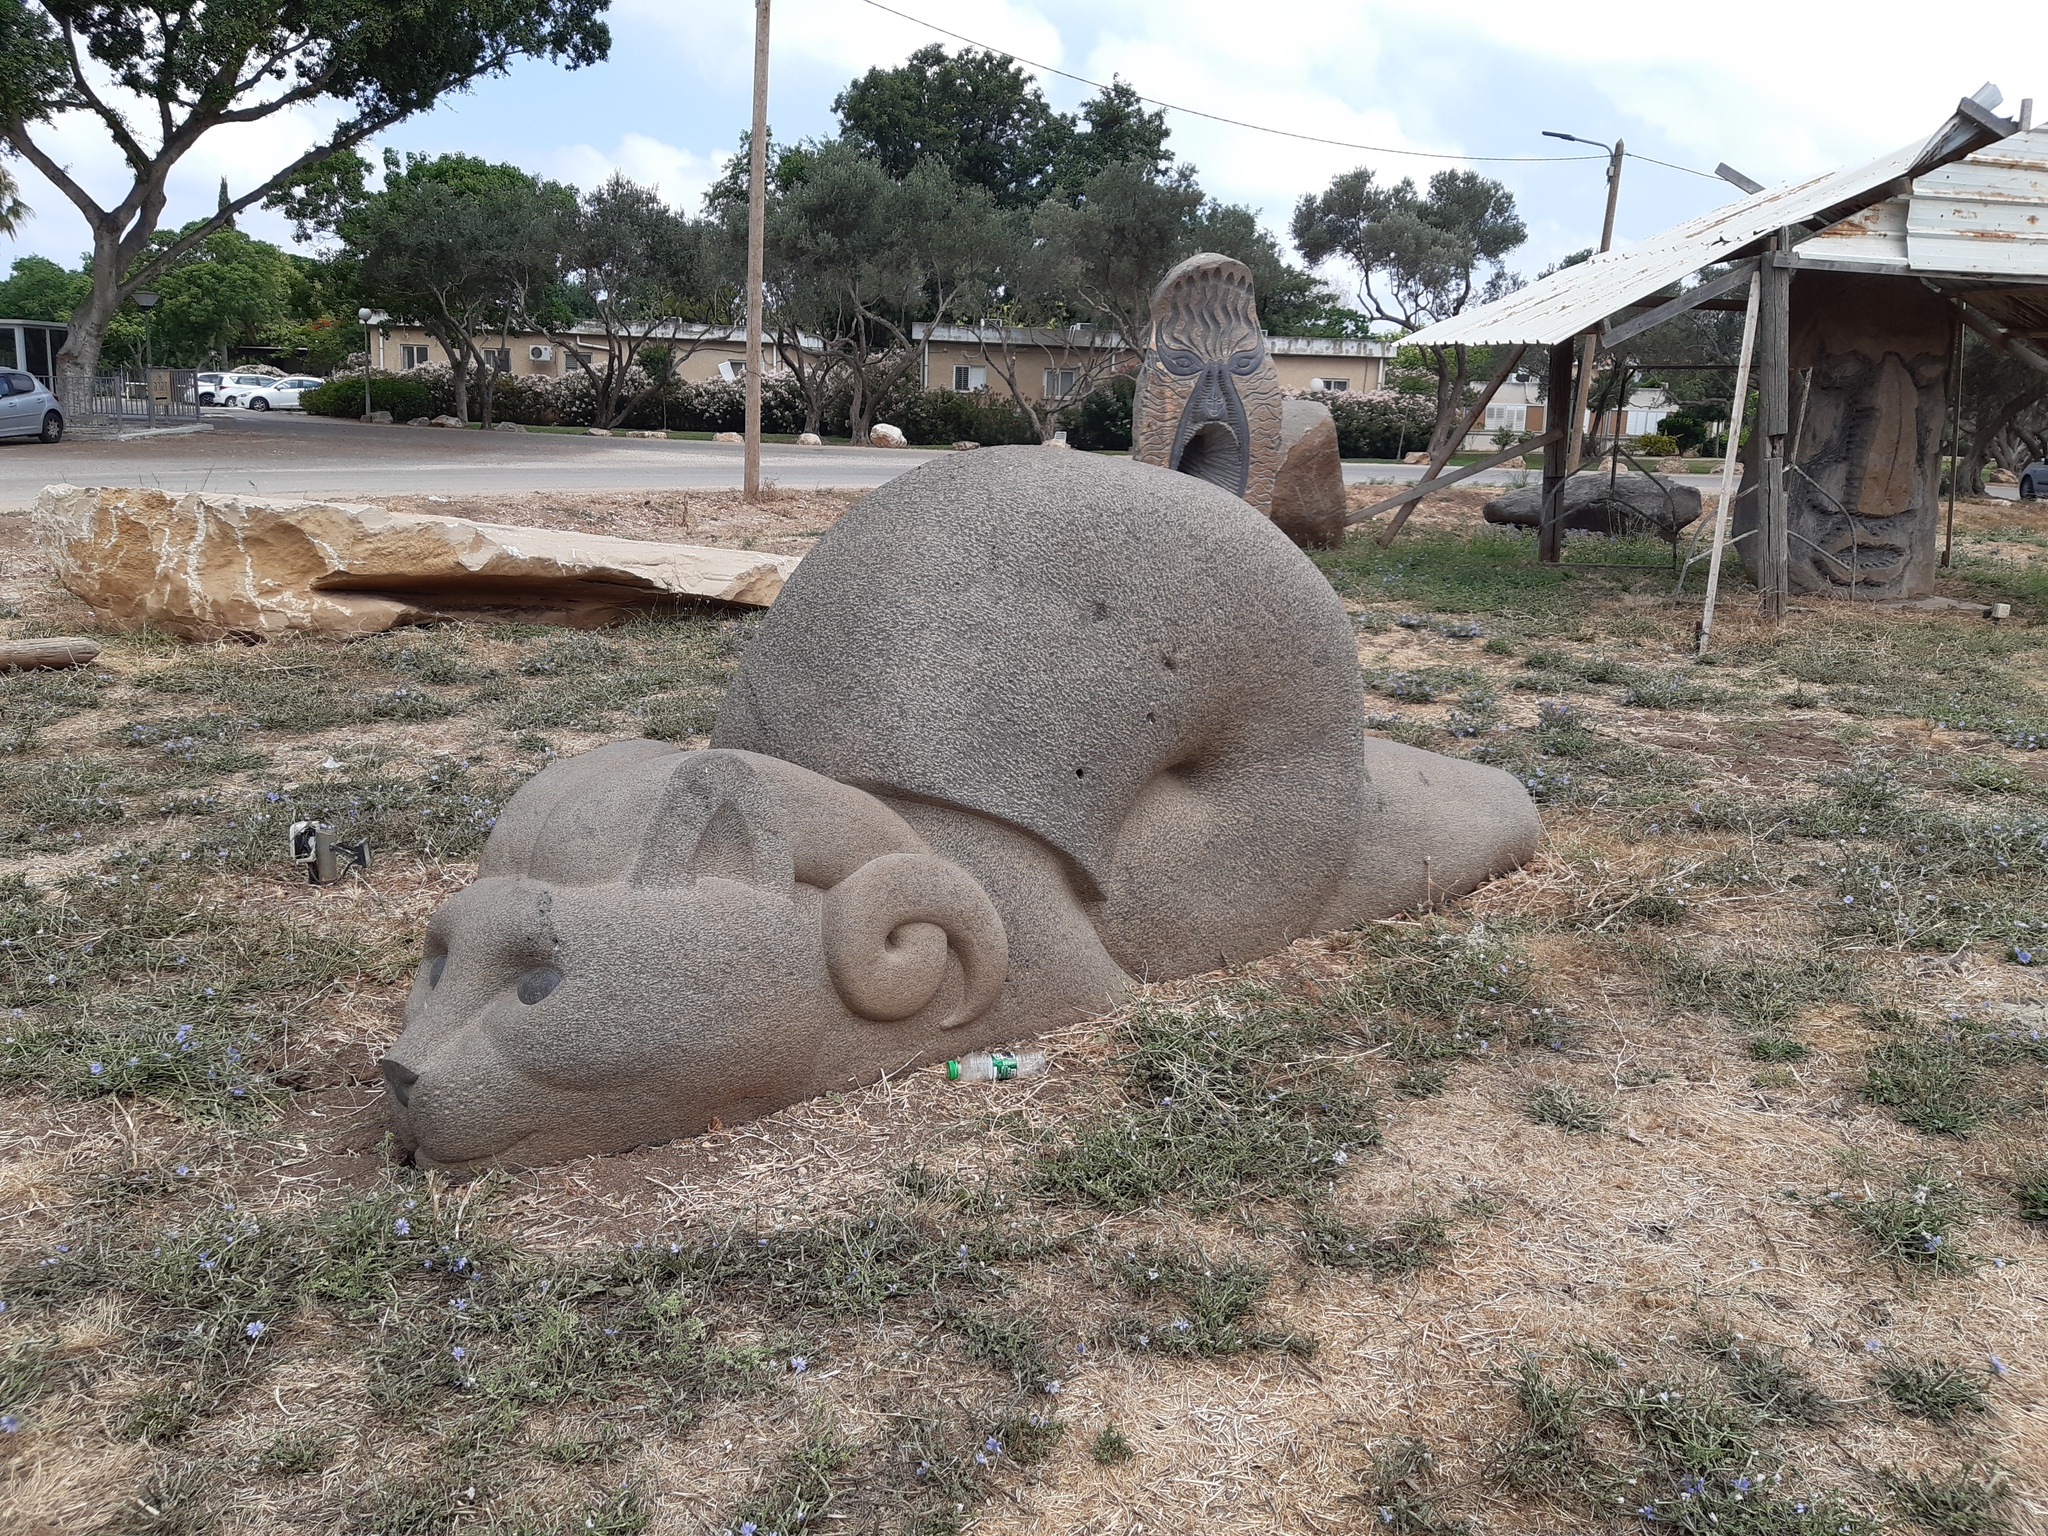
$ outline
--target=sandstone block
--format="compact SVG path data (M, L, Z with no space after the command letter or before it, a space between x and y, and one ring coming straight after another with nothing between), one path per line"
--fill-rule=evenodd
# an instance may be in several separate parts
M466 424L461 420L453 415L442 414L429 418L428 425L438 428L461 428Z
M1346 505L1337 429L1328 406L1318 401L1291 399L1283 401L1280 460L1271 509L1272 521L1299 546L1329 548L1343 543Z
M528 431L527 427L522 424L507 422L500 422L495 425L494 430L501 432L524 433Z
M976 450L981 446L978 442L971 440L956 440L951 445L954 450L963 452Z
M807 432L798 435L797 444L801 446L822 446L823 440L819 434Z
M1406 454L1401 461L1405 465L1427 465L1430 461L1430 454L1426 451L1418 451Z
M870 442L872 446L890 448L902 448L907 446L907 439L900 429L890 424L879 423L870 428Z
M613 435L610 429L598 427L586 428L584 435L596 437L609 437Z
M367 424L388 425L393 423L393 414L388 411L380 410L371 412L361 419Z
M715 433L712 439L713 443L732 444L744 444L744 437L742 433L726 431Z
M755 606L771 604L797 562L793 557L708 546L657 543L390 512L377 505L53 486L39 494L32 518L33 535L52 554L59 581L113 627L153 623L189 640L263 636L301 629L355 636L441 618L496 616L593 628L635 611L694 597Z

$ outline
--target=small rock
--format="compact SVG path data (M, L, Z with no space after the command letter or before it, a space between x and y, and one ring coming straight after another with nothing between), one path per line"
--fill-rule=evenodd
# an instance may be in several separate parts
M1065 439L1063 434L1042 442L1040 446L1050 449L1066 450L1070 446Z
M799 435L796 440L798 446L822 446L823 440L819 434L806 432Z
M888 448L902 448L907 446L907 439L900 429L890 424L880 423L870 428L870 446Z
M427 425L438 428L461 428L466 424L453 415L442 414L432 417Z
M1518 456L1503 462L1499 467L1504 469L1519 470L1527 468L1525 457Z
M585 429L585 435L599 437L611 437L614 433L609 429L598 427L593 427Z
M736 444L744 444L744 435L738 432L724 431L713 434L713 443Z
M493 430L504 432L525 433L529 429L521 424L506 422L498 422Z
M371 412L362 418L367 424L388 425L393 423L392 412L381 410Z
M1430 454L1426 451L1419 451L1407 454L1402 461L1405 465L1427 465L1430 461Z
M978 442L971 440L955 440L951 446L955 451L972 451L981 447Z
M1690 472L1690 461L1682 457L1665 457L1656 461L1655 468L1656 473L1667 475L1684 474Z
M2019 477L2011 471L2001 468L1994 468L1987 471L1983 477L1986 484L2014 485L2018 483Z
M626 436L639 439L667 441L667 432L660 430L636 430L627 432Z
M406 424L412 427L426 427L432 425L432 419L428 417L423 416L409 419Z

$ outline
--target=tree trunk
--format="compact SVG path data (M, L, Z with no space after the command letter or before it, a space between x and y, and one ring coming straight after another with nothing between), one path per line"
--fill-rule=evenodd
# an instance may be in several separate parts
M1465 400L1468 382L1468 357L1465 347L1459 345L1448 349L1450 356L1446 358L1446 349L1433 349L1437 381L1436 398L1436 420L1428 447L1432 462L1455 437L1467 407Z
M108 230L95 230L91 291L68 320L66 341L53 363L55 393L62 399L69 399L74 392L89 391L90 382L98 373L106 330L119 305L118 235Z
M466 424L468 419L467 381L470 359L466 353L457 354L451 350L451 364L453 403L452 414Z

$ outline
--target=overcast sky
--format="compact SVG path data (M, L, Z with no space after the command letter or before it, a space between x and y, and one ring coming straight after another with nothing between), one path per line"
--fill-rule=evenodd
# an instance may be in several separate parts
M1405 0L889 0L894 8L1037 63L1101 81L1115 74L1162 101L1372 149L1302 142L1170 112L1171 144L1215 197L1252 205L1283 242L1294 201L1361 163L1395 178L1464 163L1501 179L1515 192L1531 238L1510 264L1526 277L1597 238L1603 192L1599 162L1519 163L1478 158L1593 154L1539 136L1546 127L1605 141L1621 135L1630 151L1706 171L1723 159L1767 184L1874 156L1925 136L1988 77L2004 90L2008 114L2028 95L2048 96L2048 7L2039 0L1971 0L1950 10L1878 0L1735 0L1695 7L1557 1L1536 7ZM749 119L753 6L749 0L613 0L611 60L578 73L525 63L377 141L406 151L465 151L591 187L618 168L692 208ZM866 67L895 64L925 42L959 43L858 0L776 0L769 122L777 140L831 133L833 96ZM241 191L309 142L329 118L312 114L209 136L174 179L166 227L211 209L220 177ZM1624 176L1617 238L1634 240L1737 195L1726 183L1632 159ZM18 160L11 162L35 214L0 260L30 251L71 263L87 247L83 223L56 190ZM59 152L81 179L111 201L119 167L110 143L82 119L63 125ZM1067 110L1092 93L1088 86L1045 73L1045 95ZM288 242L282 222L255 215L243 227ZM1391 154L1405 148L1471 157L1450 161Z

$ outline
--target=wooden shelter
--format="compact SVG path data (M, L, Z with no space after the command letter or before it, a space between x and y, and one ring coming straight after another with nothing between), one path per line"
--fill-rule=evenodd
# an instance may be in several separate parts
M1544 438L1542 559L1559 559L1563 534L1556 513L1565 481L1580 465L1586 363L1695 307L1747 311L1731 438L1739 440L1744 378L1754 369L1762 417L1752 434L1738 497L1729 464L1716 531L1716 554L1733 512L1734 537L1774 616L1794 589L1860 598L1919 597L1931 591L1939 531L1939 477L1945 423L1954 397L1964 325L2048 372L2048 152L2048 131L2032 131L2030 102L2015 120L1997 115L1998 90L1986 85L1928 139L1862 165L1760 191L1624 249L1603 253L1406 339L1415 345L1485 345L1510 349L1474 415L1531 346L1549 347L1548 399L1578 402L1575 412L1550 411ZM1384 503L1409 502L1489 466L1485 459L1457 473L1430 478Z

